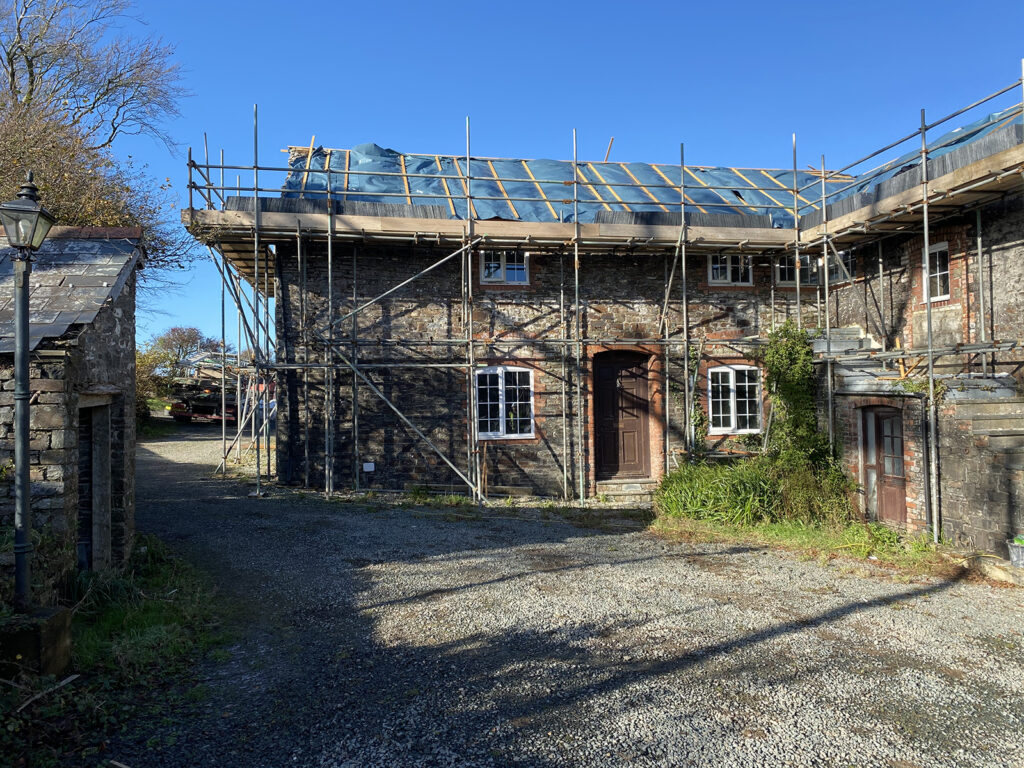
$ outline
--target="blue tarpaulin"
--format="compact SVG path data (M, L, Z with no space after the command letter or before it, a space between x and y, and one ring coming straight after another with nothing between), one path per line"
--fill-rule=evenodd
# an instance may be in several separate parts
M329 186L332 199L345 202L389 203L407 206L441 206L453 219L466 219L469 204L474 218L545 222L574 222L573 187L577 191L579 222L590 222L617 214L678 213L680 209L680 165L581 161L575 169L570 161L476 158L402 153L370 143L347 150L314 149L311 153L293 155L283 197L325 198ZM683 180L686 210L710 214L768 218L774 227L792 227L794 171L781 170L686 166ZM1009 126L1018 132L1007 140L1019 142L1021 117L1009 108L952 131L929 143L929 164L946 156L946 165L959 165L974 157L968 153L950 154L969 146L983 152L999 130ZM860 204L870 192L888 194L893 184L910 183L911 175L902 176L920 165L920 153L912 151L859 178L839 176L826 181L829 207L846 199L845 208ZM820 172L796 171L800 217L820 218Z

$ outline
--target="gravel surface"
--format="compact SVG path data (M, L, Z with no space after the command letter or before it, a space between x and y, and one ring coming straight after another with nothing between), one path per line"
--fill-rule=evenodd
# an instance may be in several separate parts
M378 499L332 503L288 489L255 500L247 483L209 479L220 449L218 430L195 425L172 437L139 444L138 530L157 534L208 572L236 607L237 641L226 660L207 660L198 672L203 692L186 716L140 723L142 734L114 745L110 757L130 766L600 766L1024 766L1024 591L966 582L916 579L834 562L825 566L759 547L668 543L644 531L612 532L578 528L559 520L516 519L503 508L489 508L476 520L436 510L395 507Z

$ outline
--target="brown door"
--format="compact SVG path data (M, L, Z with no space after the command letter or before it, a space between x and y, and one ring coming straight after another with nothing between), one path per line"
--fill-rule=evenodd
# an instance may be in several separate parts
M624 477L650 477L649 442L649 410L646 356L634 353L605 353L596 356L594 364L595 394L597 477L601 479Z
M878 520L900 525L906 524L906 485L904 463L904 448L902 411L892 408L865 409L864 416L864 435L863 456L865 471L865 491L867 495L868 509Z

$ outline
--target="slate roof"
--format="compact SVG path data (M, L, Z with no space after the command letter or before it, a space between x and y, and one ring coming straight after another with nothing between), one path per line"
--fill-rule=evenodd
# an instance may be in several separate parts
M102 239L94 237L50 237L34 255L30 279L29 334L30 349L36 349L43 340L62 337L71 326L91 323L104 305L118 298L141 256L137 238ZM14 282L12 257L15 251L8 247L0 247L0 354L14 351ZM6 241L0 238L0 246L6 246Z

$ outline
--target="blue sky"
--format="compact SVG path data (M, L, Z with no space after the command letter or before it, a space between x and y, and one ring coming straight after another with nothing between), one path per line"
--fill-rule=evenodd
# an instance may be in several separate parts
M645 2L450 2L370 4L343 1L285 4L268 0L177 0L173 3L142 0L137 13L146 25L125 24L127 31L155 33L174 46L190 96L181 103L181 116L165 126L180 146L173 153L149 138L124 137L114 150L147 165L154 179L170 178L178 192L178 207L187 205L185 158L189 145L200 158L205 131L213 158L223 149L228 164L252 164L253 104L259 104L260 163L283 164L282 147L310 143L342 148L369 141L406 152L457 153L465 151L465 117L472 118L473 153L486 156L571 158L571 129L578 129L580 159L602 159L610 137L614 135L613 160L678 163L680 142L685 142L687 164L775 167L791 166L791 134L797 133L800 165L840 166L916 129L922 106L936 118L1010 83L1022 74L1024 2L735 2L725 3ZM220 336L220 279L206 262L176 276L181 287L148 299L138 321L140 342L173 325L194 325L211 335ZM232 312L228 313L229 339L234 340Z

